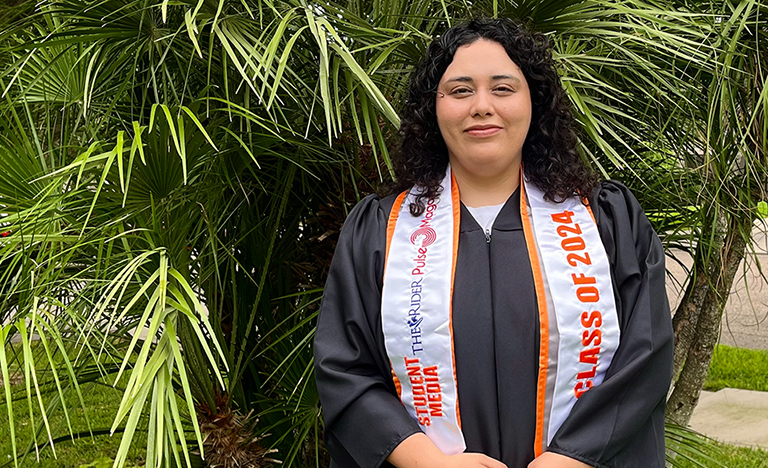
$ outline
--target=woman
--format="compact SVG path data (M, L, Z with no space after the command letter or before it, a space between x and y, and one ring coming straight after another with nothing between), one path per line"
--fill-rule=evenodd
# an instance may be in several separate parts
M337 467L487 467L491 468L664 467L664 402L672 372L672 332L664 285L664 254L658 239L633 196L622 184L597 181L577 154L573 119L544 35L529 32L510 21L486 19L456 26L432 43L412 77L401 129L403 144L396 168L401 192L381 199L372 194L359 203L344 224L326 285L315 341L316 378L325 416L325 441Z

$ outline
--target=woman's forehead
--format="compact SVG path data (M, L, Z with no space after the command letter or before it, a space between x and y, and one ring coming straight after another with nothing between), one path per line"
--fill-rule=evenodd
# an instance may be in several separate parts
M507 79L521 81L523 74L518 65L510 58L502 45L496 42L483 39L478 40L462 46L457 49L452 61L446 69L441 79L442 83L457 82L473 82L479 80L499 81Z

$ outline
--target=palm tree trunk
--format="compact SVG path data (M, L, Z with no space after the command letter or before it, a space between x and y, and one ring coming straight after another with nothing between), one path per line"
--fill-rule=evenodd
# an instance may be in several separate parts
M675 339L673 380L677 378L685 362L690 348L695 338L700 312L710 290L711 271L707 271L707 274L696 274L700 271L707 268L701 265L704 260L696 257L694 264L692 275L682 299L673 318L673 327Z
M667 420L683 426L687 425L698 402L707 374L715 345L719 338L722 315L738 267L745 254L747 244L742 233L743 227L731 221L723 242L709 261L705 262L705 255L698 251L694 263L694 276L676 313L674 323L676 340L675 353L675 374L677 379L666 407ZM710 247L701 245L696 249L705 249Z

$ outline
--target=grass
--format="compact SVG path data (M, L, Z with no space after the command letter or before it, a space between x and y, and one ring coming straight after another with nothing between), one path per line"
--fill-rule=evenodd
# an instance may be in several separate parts
M20 369L18 354L21 348L18 343L7 345L13 405L13 411L16 445L20 468L111 468L121 442L122 433L120 429L126 422L127 417L123 419L115 434L110 437L109 432L120 405L124 387L128 384L129 373L125 373L117 383L117 388L111 387L116 375L99 376L94 368L84 370L86 382L79 384L85 405L81 405L75 389L65 390L65 401L71 426L70 430L60 404L47 412L55 453L51 447L32 385L34 422L30 417L23 376ZM13 451L2 377L0 375L0 468L14 468ZM52 382L52 374L49 365L43 356L44 348L36 339L31 346L36 364L40 364L37 373L41 388L43 404L47 405L54 400L58 393ZM126 461L126 468L143 468L147 444L146 427L146 414L140 418ZM100 355L101 364L114 371L115 357L104 353ZM66 378L63 360L57 355L52 358L61 378ZM33 427L37 430L36 444L39 450L39 462L35 451ZM199 465L196 457L192 456L192 467ZM188 439L194 435L188 432Z
M14 422L17 447L20 458L19 467L30 468L43 466L47 468L78 468L82 465L89 467L111 466L108 457L115 455L121 441L119 432L111 437L107 434L91 436L87 434L73 440L69 435L69 430L61 409L53 411L49 420L54 440L61 438L55 443L56 459L51 448L44 430L36 437L40 446L40 464L37 464L34 447L26 457L22 457L32 438L32 429L26 399L14 401ZM81 386L91 428L94 432L108 430L111 426L122 396L121 390L100 384L92 383ZM69 392L65 399L74 433L88 433L88 427L84 413L74 392ZM8 423L0 423L0 467L13 467L12 448ZM131 467L143 462L143 451L146 443L143 434L137 434L128 458ZM7 421L5 403L0 408L0 420ZM39 407L34 413L36 426L42 421L39 414ZM16 392L22 391L23 383L12 386ZM46 395L44 401L51 397Z
M722 345L718 345L715 349L704 390L717 391L723 388L734 388L761 391L768 391L768 351L737 348Z
M34 420L30 416L25 387L15 354L19 352L20 346L14 343L6 349L9 359L16 447L20 468L44 467L49 468L93 468L112 467L111 459L117 452L121 439L121 432L116 432L111 438L109 434L123 394L121 390L111 386L115 376L107 376L110 385L103 384L104 378L87 382L80 385L85 406L84 410L74 389L65 390L65 402L71 425L71 433L60 405L47 412L55 453L52 449L41 418L40 409L32 385L33 405L32 413ZM0 377L0 468L10 468L14 466L12 445L4 389ZM42 355L43 349L38 340L31 344L36 363L43 365L37 370L44 404L49 404L57 394L55 387L50 384L51 379L50 370L46 365ZM134 437L134 443L128 457L128 467L136 467L142 463L146 444L146 434L137 432ZM61 377L65 376L64 365L59 358L54 358ZM35 429L39 453L39 462L33 443ZM124 386L128 379L124 376L117 386Z
M710 455L714 461L727 468L768 468L768 451L760 449L755 449L747 447L740 447L712 442L714 450L710 450ZM683 460L677 460L677 468L702 468L701 466L692 462ZM713 468L718 465L705 463L705 468Z

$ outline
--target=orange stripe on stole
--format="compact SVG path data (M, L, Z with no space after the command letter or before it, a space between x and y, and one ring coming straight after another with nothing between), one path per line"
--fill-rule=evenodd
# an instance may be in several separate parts
M459 239L461 205L459 189L452 171L451 172L451 191L453 215L453 249L452 253L453 257L452 262L450 296L450 301L449 324L451 332L451 348L453 367L453 375L456 391L456 400L455 404L457 420L459 428L461 429L461 419L459 407L458 384L456 373L456 367L453 322L453 298L455 278Z
M528 210L527 201L521 169L520 192L521 190L520 206L527 249L533 274L538 306L540 325L540 341L539 368L537 386L536 417L536 426L534 446L534 451L536 458L543 452L544 442L544 428L546 395L547 377L549 358L549 320L543 278L531 221Z
M396 198L389 215L386 234L386 244L384 268L384 277L386 277L386 267L396 223L403 203L409 191L405 191ZM402 385L398 378L390 361L390 368L394 384L397 392L398 398L402 399Z

